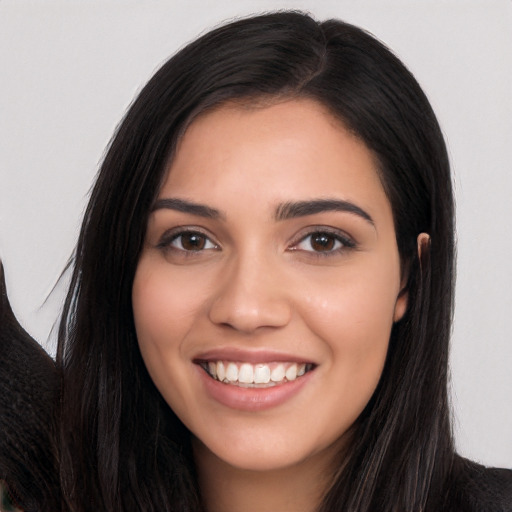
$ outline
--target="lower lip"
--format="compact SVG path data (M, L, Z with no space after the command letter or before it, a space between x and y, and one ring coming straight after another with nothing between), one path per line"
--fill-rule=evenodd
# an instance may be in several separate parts
M258 411L270 409L278 406L293 398L309 381L314 370L310 371L293 381L291 381L266 388L245 388L230 384L226 384L210 377L203 368L197 365L197 369L207 393L217 402L232 409L247 411Z

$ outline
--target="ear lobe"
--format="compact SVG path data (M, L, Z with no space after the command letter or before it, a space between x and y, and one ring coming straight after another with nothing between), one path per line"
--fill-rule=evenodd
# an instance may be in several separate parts
M395 306L393 320L395 323L401 320L407 310L408 300L408 292L407 285L408 275L402 278L401 288ZM430 242L430 234L423 232L418 235L417 240L418 259L421 262L422 253L429 250Z
M406 287L403 287L398 295L394 310L393 321L395 323L402 319L407 309L408 301L408 291Z

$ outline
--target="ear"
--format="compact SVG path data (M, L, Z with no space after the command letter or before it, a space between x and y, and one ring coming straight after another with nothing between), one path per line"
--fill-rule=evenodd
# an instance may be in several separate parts
M408 301L407 276L402 279L401 289L398 295L395 305L393 318L393 322L395 323L402 319L407 309Z
M401 287L395 306L394 312L393 321L397 322L402 319L407 309L408 301L408 294L407 283L409 275L407 270L402 278ZM427 251L430 244L430 234L422 232L417 236L417 244L418 258L421 262L422 251Z

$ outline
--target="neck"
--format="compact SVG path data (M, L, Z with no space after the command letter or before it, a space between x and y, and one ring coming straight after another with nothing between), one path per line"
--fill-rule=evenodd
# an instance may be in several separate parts
M333 475L332 457L326 460L325 454L312 457L298 464L289 467L264 471L253 471L234 467L221 460L200 442L194 440L194 451L201 493L208 512L273 512L278 511L315 512L331 482L325 475Z

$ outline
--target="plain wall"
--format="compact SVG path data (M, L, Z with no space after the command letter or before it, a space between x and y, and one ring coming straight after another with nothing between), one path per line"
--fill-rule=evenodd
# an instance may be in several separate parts
M89 189L110 136L137 91L168 56L209 27L236 16L282 8L296 8L310 11L319 19L338 17L366 28L393 49L417 77L432 102L448 142L454 174L458 222L458 282L451 365L456 438L460 453L489 465L512 467L512 280L511 262L512 182L512 2L508 0L473 1L419 0L398 1L376 0L274 0L156 1L2 0L0 6L0 255L4 262L10 297L15 311L24 327L53 354L56 340L49 333L62 305L64 281L44 304L72 252Z

